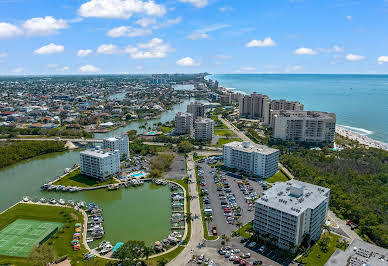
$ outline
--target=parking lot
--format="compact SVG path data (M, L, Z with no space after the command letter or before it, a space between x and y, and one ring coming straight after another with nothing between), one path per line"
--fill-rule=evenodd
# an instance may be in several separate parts
M186 164L185 157L182 155L177 155L173 160L170 166L167 170L163 175L164 178L172 179L176 179L178 180L183 179L186 175Z
M198 164L199 168L198 176L202 179L201 188L203 191L207 192L203 199L205 209L212 209L212 221L209 222L208 231L215 225L217 229L218 236L224 234L229 235L234 231L238 229L235 222L239 221L244 225L253 219L254 215L254 208L248 204L246 199L253 196L258 197L263 191L259 183L248 180L245 185L241 185L242 181L236 178L232 177L221 171L220 172L217 178L217 169L209 167L205 162ZM244 187L245 191L242 191L239 186L238 182L240 182L240 186Z
M201 183L200 187L206 194L203 196L204 208L212 210L212 221L208 223L208 233L212 236L212 227L216 225L218 237L223 234L227 235L231 240L224 246L221 245L221 237L216 241L205 241L205 247L202 247L199 254L192 254L197 256L204 255L203 260L204 263L206 258L208 262L213 261L213 265L253 265L254 262L264 265L289 265L290 261L280 257L272 250L265 248L259 249L263 246L258 244L253 245L250 241L241 241L241 237L231 238L232 232L237 230L236 221L240 222L244 225L254 219L254 207L248 203L261 195L263 191L262 184L258 182L246 179L244 180L234 177L226 172L210 167L204 160L198 164L198 176ZM190 264L194 265L198 261L194 261ZM227 250L221 251L219 250L227 248ZM247 258L242 260L245 254Z

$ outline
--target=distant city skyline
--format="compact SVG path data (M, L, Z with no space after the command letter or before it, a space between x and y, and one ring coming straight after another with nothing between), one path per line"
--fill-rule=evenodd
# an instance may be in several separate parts
M229 0L76 0L72 1L50 0L0 0L0 75L106 74L192 73L197 72L222 73L286 73L291 74L306 73L339 74L388 74L388 37L385 33L388 26L388 0L365 1L343 0L339 1L295 0L264 1L252 0L237 1Z

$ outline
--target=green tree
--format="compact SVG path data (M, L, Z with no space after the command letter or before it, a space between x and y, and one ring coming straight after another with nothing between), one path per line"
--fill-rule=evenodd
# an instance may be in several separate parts
M179 153L187 153L191 152L194 148L194 145L187 141L183 141L181 142L177 145L177 149Z
M130 240L118 248L116 252L113 255L114 258L119 259L122 264L125 265L132 265L142 261L142 258L146 257L146 247L144 241Z
M48 245L43 245L41 246L33 249L29 257L28 258L31 263L31 264L36 265L43 266L49 264L47 263L52 263L55 261L56 255L55 251L53 247Z

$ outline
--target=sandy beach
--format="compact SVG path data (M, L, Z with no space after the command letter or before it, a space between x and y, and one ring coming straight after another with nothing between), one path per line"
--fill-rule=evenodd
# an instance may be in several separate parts
M343 136L353 140L357 141L361 144L371 147L382 149L388 151L388 143L385 143L380 141L374 140L368 137L343 127L337 125L336 128L336 133Z

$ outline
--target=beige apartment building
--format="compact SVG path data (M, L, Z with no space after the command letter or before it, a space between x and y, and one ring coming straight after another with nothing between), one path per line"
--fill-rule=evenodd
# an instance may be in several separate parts
M178 112L175 117L175 128L174 133L178 135L190 134L193 130L193 118L192 114L188 113L186 113Z
M271 111L271 125L273 132L273 137L286 141L305 142L321 144L327 144L329 145L334 143L335 134L336 116L334 113L330 113L315 111Z
M214 134L214 130L215 124L214 120L213 120L209 118L205 118L199 117L194 123L194 138L199 141L204 140L210 140L213 138Z

